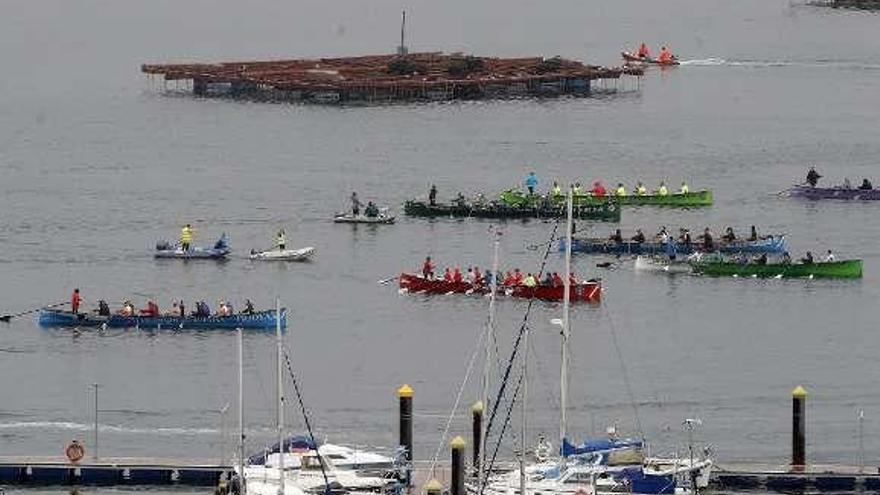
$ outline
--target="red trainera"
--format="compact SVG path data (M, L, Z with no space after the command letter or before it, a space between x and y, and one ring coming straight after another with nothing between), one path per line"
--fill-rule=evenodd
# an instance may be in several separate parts
M412 293L439 294L457 293L464 294L486 294L491 290L487 285L474 285L468 282L448 282L441 279L428 280L417 274L402 273L398 278L400 288ZM516 286L499 286L499 294L522 298L534 298L551 301L562 301L564 293L564 286L550 286L542 285L531 287L520 285ZM601 281L586 281L572 286L570 297L571 302L583 302L598 303L601 299Z

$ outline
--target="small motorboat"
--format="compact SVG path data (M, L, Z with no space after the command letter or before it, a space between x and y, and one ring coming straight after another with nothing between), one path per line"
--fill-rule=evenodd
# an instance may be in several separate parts
M626 63L631 63L666 66L674 66L681 65L677 58L673 56L672 60L667 62L656 59L644 57L639 57L638 55L625 51L620 53Z
M689 261L681 260L672 260L668 257L664 256L657 256L639 255L636 259L634 265L635 270L640 271L649 271L671 273L691 273L693 269Z
M221 259L226 257L230 251L226 234L224 232L213 247L192 246L187 249L183 249L180 244L173 245L166 241L161 241L156 244L156 249L154 255L155 258L194 259Z
M333 222L336 223L363 224L393 224L395 221L395 217L388 214L388 208L383 208L377 215L373 216L362 214L355 215L351 213L337 213L334 217Z
M250 260L295 261L306 261L314 255L317 249L313 247L305 247L298 249L276 249L263 251L259 252L252 249L249 256Z

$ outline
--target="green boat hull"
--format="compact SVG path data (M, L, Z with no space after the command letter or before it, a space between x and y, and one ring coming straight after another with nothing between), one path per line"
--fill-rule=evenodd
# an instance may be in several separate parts
M708 206L713 205L713 196L710 189L682 194L676 193L663 196L654 194L646 195L609 196L600 198L585 194L575 195L574 200L574 205L599 205L609 203L615 203L626 206L657 206L686 208ZM512 189L500 192L500 198L502 202L510 206L523 207L532 207L546 199L536 194L530 195L521 191ZM552 195L547 198L554 204L563 204L565 199L564 195Z
M694 272L708 276L733 276L771 278L775 277L788 278L862 278L862 259L831 262L824 262L808 264L743 264L727 262L711 262L694 264Z

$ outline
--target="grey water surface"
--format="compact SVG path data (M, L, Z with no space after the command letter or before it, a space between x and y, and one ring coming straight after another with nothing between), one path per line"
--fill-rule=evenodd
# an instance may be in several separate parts
M864 410L865 454L869 465L878 459L880 341L876 335L880 289L880 204L799 201L778 195L815 164L828 182L880 180L880 16L872 12L833 10L769 0L573 1L345 1L5 1L0 20L0 312L10 313L64 300L79 286L87 302L157 299L163 309L174 299L252 301L268 308L277 294L291 313L285 339L317 436L339 443L390 449L396 443L396 387L407 382L416 390L416 458L432 458L487 317L487 301L478 297L399 295L395 285L376 282L416 268L428 253L442 266L491 265L493 225L503 230L502 265L536 271L544 252L528 248L548 241L556 222L429 221L402 217L399 204L437 184L441 198L514 186L532 169L546 188L552 180L688 183L715 191L715 206L700 210L625 209L621 229L733 227L787 234L795 255L834 249L838 256L864 258L865 278L854 281L716 279L636 273L628 262L613 270L595 268L596 258L576 257L575 268L581 277L602 277L606 289L602 306L573 308L570 433L581 438L615 423L624 435L644 434L657 454L683 449L682 419L700 418L699 440L711 444L719 460L785 462L788 455L790 390L800 383L808 389L808 457L815 461L855 464L858 456L858 412ZM42 329L30 315L0 325L0 455L59 455L70 438L81 438L91 450L92 383L100 383L100 455L220 458L232 452L234 415L217 412L236 400L235 334L223 331L203 332ZM637 90L582 99L465 102L349 108L207 100L169 93L139 73L139 63L352 55L390 52L395 47L400 8L409 11L409 49L455 51L498 56L559 55L611 66L635 43L668 44L686 62L674 70L649 70ZM560 316L560 305L536 302L530 314L529 440L558 434L559 337L548 320ZM250 331L245 336L246 421L251 451L271 440L274 420L274 336ZM150 255L156 240L176 238L183 223L193 223L199 244L228 233L234 252L226 263L157 261ZM400 213L397 225L377 227L334 225L329 220L353 190ZM314 261L301 264L259 263L245 259L250 248L265 249L282 225L292 246L316 246ZM524 301L500 300L498 306L499 349L504 361L527 307ZM482 365L476 361L450 432L467 436L469 406L477 398ZM289 400L290 432L304 431L295 401ZM605 236L616 226L582 224L578 229ZM549 270L562 271L562 258L554 249L546 259Z

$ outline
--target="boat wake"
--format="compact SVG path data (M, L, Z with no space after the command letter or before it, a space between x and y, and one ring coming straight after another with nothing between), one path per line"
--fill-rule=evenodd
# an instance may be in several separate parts
M710 58L686 60L679 61L681 66L710 67L724 66L733 67L760 68L790 67L811 68L830 68L834 69L864 71L880 70L880 64L867 64L863 62L840 60L819 60L805 61L783 60L757 60L747 59L737 60L733 59L729 60L722 58L710 57Z
M218 429L210 428L159 427L155 428L134 428L115 425L99 424L99 431L104 432L130 434L142 434L176 436L181 435L190 436L215 435L219 433ZM0 422L0 430L16 430L39 429L74 431L92 431L95 424L59 421L23 421L21 422Z

